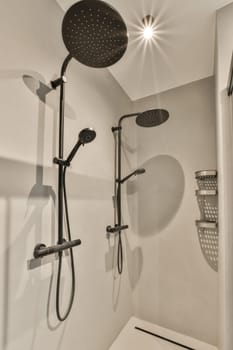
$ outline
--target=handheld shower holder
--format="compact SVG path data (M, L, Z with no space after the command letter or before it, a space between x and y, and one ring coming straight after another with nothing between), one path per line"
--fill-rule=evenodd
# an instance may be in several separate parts
M122 129L122 127L120 126L115 126L117 127L112 127L111 129L113 133Z
M70 166L70 162L66 160L55 157L54 156L53 163L55 164L63 166L68 167Z
M129 226L127 225L116 225L113 227L109 225L109 226L106 227L107 234L108 233L109 233L113 234L118 233L118 232L129 228Z

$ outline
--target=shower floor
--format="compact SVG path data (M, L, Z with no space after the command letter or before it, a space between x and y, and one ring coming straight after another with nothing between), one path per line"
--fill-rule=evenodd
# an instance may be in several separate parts
M110 350L176 350L187 350L191 349L196 350L217 350L217 348L213 346L199 341L190 337L182 335L173 331L163 328L142 320L132 317L129 321L115 341L109 349ZM184 345L182 346L176 345L164 340L158 338L152 335L140 331L134 328L137 327L156 334L165 338L167 338L175 342Z

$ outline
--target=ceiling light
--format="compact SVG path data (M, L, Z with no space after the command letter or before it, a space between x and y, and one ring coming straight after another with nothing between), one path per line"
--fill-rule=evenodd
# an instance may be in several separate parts
M143 31L143 35L146 40L150 40L153 37L154 33L154 17L150 15L146 15L148 16L144 17L142 21L144 26Z
M150 26L148 26L144 28L143 34L144 38L148 40L152 38L153 34L153 28Z

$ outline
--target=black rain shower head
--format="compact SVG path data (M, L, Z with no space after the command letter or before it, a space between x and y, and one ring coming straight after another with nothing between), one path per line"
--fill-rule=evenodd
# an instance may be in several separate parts
M138 126L145 127L152 127L157 126L167 121L169 117L169 113L167 110L161 109L153 109L138 113L133 113L125 115L120 118L118 123L118 127L113 127L112 130L113 132L118 131L120 130L122 122L126 119L129 118L136 117L136 122Z
M78 150L80 146L91 142L95 139L96 135L96 131L90 128L84 128L79 134L79 138L77 142L71 151L69 155L66 160L66 164L70 164Z
M153 109L140 113L136 118L136 124L142 127L152 127L157 126L167 121L169 117L169 114L167 110L161 109Z
M75 58L83 64L90 67L101 68L108 67L114 64L121 59L127 49L128 41L127 27L121 16L113 7L101 0L83 0L76 3L68 9L64 17L62 25L62 34L64 43L71 56Z

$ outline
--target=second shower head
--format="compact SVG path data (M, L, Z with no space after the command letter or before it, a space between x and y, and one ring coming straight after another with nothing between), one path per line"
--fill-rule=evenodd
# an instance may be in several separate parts
M126 181L133 176L141 175L145 173L147 171L143 168L139 168L137 169L128 175L119 182L122 184Z
M161 109L152 109L143 112L139 114L138 115L136 118L136 122L138 126L145 127L152 127L157 126L167 121L169 117L169 114L167 110Z
M91 128L86 128L82 130L81 130L79 134L79 138L77 142L71 151L66 161L68 163L66 164L70 164L78 150L80 146L91 142L95 139L96 135L96 131Z
M135 170L134 175L136 176L137 175L141 175L145 173L147 171L143 168L138 168L140 169Z
M84 145L84 144L92 142L95 139L96 135L96 131L91 128L86 128L82 130L81 130L79 134L79 138L78 142L79 142Z
M169 113L167 110L163 109L151 109L143 112L133 113L125 115L120 118L118 123L118 127L113 127L112 129L113 133L114 131L118 131L121 126L122 121L128 118L134 117L135 118L136 116L136 124L141 127L146 127L146 128L159 126L161 124L167 121L169 117Z

